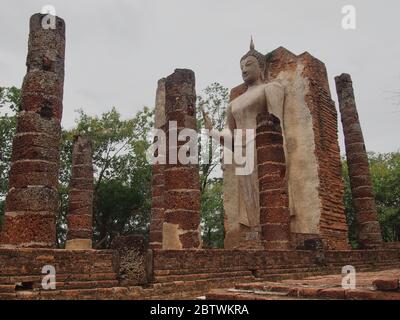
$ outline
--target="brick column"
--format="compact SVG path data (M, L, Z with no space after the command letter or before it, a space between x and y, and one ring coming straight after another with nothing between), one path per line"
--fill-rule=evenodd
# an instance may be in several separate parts
M355 101L351 77L347 74L343 74L335 77L336 87L339 101L339 105L345 140L346 153L353 203L355 208L358 230L358 236L360 244L365 247L378 246L382 241L381 232L375 202L367 155Z
M165 188L165 184L164 171L165 165L161 164L156 164L152 166L152 195L151 218L150 222L149 245L151 249L162 249L162 240L163 238L162 231L164 219L164 208Z
M286 165L283 144L283 137L279 119L271 114L263 113L258 115L257 120L256 141L259 184L261 239L266 249L282 250L289 249L290 243L290 214L289 212L286 173Z
M151 218L150 222L149 245L151 249L162 249L162 231L164 219L164 214L165 182L164 172L165 164L154 164L152 167L152 197ZM165 133L165 78L159 80L156 94L155 117L155 128L163 130Z
M66 249L92 249L92 243L93 197L93 180L92 148L90 139L88 137L77 135L74 139L72 158L72 173L69 187L68 212L67 218L68 226Z
M163 225L163 249L195 249L200 248L201 243L199 225L200 227L200 197L198 164L183 164L177 159L178 164L171 164L171 159L172 153L179 152L185 142L178 142L178 149L167 150L167 164L164 171L165 179L165 221ZM169 134L174 134L171 121L177 121L177 135L185 128L196 129L196 109L195 76L193 71L185 69L176 69L175 72L166 78L165 87L165 96L166 124L168 129L167 140L169 147Z
M18 116L16 134L13 141L12 160L9 181L9 191L6 198L3 228L0 237L0 244L4 247L54 247L56 242L56 216L58 209L58 190L59 148L60 142L64 72L65 34L65 22L60 18L56 17L56 29L42 29L42 20L45 15L35 13L30 20L30 29L27 60L27 72L22 85L21 110Z

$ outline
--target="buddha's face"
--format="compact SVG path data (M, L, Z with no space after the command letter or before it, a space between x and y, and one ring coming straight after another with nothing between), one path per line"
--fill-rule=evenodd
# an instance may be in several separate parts
M242 77L245 83L247 84L251 84L259 80L262 80L262 71L259 64L257 60L254 56L249 56L242 60L241 59L240 65L242 72Z

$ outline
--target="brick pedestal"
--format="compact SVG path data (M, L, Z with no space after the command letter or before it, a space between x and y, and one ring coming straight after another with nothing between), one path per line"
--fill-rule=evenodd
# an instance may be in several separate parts
M336 85L345 140L346 153L353 203L355 208L358 230L358 236L360 244L365 247L374 247L381 244L382 240L380 227L378 219L374 196L367 155L355 101L351 78L349 74L343 74L335 78Z
M22 85L21 110L18 116L16 134L13 141L12 160L9 178L9 190L6 200L3 228L0 234L0 246L5 247L54 247L56 242L56 223L55 219L58 208L58 190L59 146L60 142L64 72L65 36L65 22L60 18L56 17L56 29L42 29L42 20L46 15L36 14L30 18L30 29L27 62L27 72Z

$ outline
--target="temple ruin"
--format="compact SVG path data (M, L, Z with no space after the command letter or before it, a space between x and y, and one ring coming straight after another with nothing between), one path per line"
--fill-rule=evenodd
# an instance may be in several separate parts
M241 298L240 294L223 290L230 288L284 292L282 288L270 281L301 279L309 276L339 274L344 265L355 265L358 272L383 270L400 267L400 245L382 242L365 147L350 76L345 74L335 78L341 118L344 131L352 194L357 216L359 240L364 246L358 250L351 249L348 242L348 230L343 201L344 187L341 175L341 163L338 139L338 115L329 88L327 71L324 63L306 52L297 56L281 46L268 54L257 53L253 43L241 62L244 82L231 90L227 123L229 131L251 125L255 130L255 170L248 179L235 176L235 163L224 167L225 248L221 249L202 249L201 239L199 170L196 164L183 162L175 155L186 150L185 141L177 141L177 149L169 149L165 155L167 164L153 163L152 205L148 248L131 239L120 240L125 250L118 250L117 242L108 250L92 250L93 188L93 164L90 138L79 135L75 137L67 216L68 228L66 249L56 249L56 215L58 208L58 177L64 72L65 24L61 18L56 17L56 29L42 29L42 13L31 16L26 74L22 88L22 104L18 116L17 131L13 141L12 161L4 221L0 236L0 299L185 299L205 296L210 299ZM167 144L186 128L197 131L195 73L188 69L176 69L172 74L158 81L155 108L155 127L166 132ZM384 293L372 295L367 287L351 291L315 291L313 296L298 283L291 283L294 288L288 295L332 298L388 298ZM138 279L121 279L121 270L130 261L127 257L130 248L140 247L142 271ZM42 287L43 267L49 265L55 268L56 288L48 290ZM240 118L252 106L252 118L246 122ZM400 291L390 295L400 299Z

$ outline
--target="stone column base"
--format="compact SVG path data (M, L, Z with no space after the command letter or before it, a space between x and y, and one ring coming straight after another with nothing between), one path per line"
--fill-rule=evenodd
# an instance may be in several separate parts
M66 241L65 249L70 250L88 250L92 249L92 240L88 239L72 239Z

